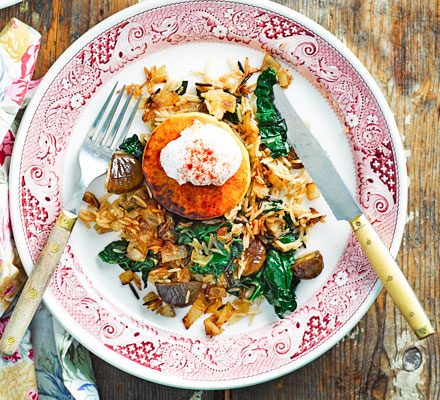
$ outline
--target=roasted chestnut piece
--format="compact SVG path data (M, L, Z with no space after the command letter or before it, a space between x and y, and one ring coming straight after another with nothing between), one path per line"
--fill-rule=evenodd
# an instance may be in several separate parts
M298 279L311 279L315 278L322 272L323 266L323 257L319 251L315 251L298 258L292 265L292 269L294 276Z
M242 275L245 276L251 275L259 271L262 267L264 263L266 256L266 251L264 245L259 238L255 238L250 241L249 247L245 250L244 255L246 261L246 265Z
M190 305L194 302L198 295L203 283L194 281L192 282L168 283L162 283L156 282L155 284L159 295L165 303L175 307L185 307Z
M106 188L109 193L119 194L126 193L134 189L141 184L143 177L141 162L135 157L129 154L120 152L115 152L112 157L109 169Z

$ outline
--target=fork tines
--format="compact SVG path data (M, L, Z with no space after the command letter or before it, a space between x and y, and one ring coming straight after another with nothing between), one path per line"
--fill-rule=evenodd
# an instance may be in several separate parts
M125 138L127 135L140 103L142 96L139 97L131 111L127 120L123 128L119 129L122 123L133 95L133 89L129 94L124 103L112 127L111 125L114 115L115 115L122 97L126 90L125 84L119 91L118 95L106 117L101 127L98 129L99 124L103 118L115 92L118 85L117 81L110 93L107 97L103 105L91 127L88 136L89 140L103 147L109 148L111 150L115 150Z

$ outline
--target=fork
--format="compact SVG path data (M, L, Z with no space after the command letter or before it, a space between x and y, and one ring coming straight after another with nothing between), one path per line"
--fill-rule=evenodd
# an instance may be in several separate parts
M104 103L92 125L83 143L78 156L81 177L72 196L63 207L53 227L37 261L24 287L0 341L0 353L11 355L15 352L25 333L34 315L62 255L78 216L83 196L87 188L92 181L106 172L113 152L121 143L126 136L134 118L142 97L139 97L128 118L123 128L120 128L133 94L133 90L128 96L112 127L111 124L126 87L123 86L101 126L101 121L104 117L116 90L118 83L116 83Z

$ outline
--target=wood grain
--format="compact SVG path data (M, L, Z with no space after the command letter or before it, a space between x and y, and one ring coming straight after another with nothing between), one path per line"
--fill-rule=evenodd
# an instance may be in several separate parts
M398 261L439 331L440 299L439 278L440 262L440 209L439 205L440 179L440 96L440 1L434 0L278 0L321 24L346 44L369 70L381 88L391 107L408 153L409 193L409 216ZM358 326L341 342L317 360L300 370L268 383L248 388L223 392L204 392L203 399L218 400L222 398L236 400L252 399L339 400L377 399L390 400L438 400L440 396L440 342L438 334L420 342L415 341L406 324L388 297L382 293ZM13 16L29 24L43 34L43 41L35 76L42 76L68 45L101 20L130 4L136 0L93 0L53 1L34 0L0 11L1 25ZM146 382L128 375L94 357L95 374L103 399L189 399L194 392L168 388Z
M67 48L71 44L92 27L107 17L128 6L138 2L134 0L76 0L72 1L66 0L24 0L23 2L0 11L0 21L2 25L11 18L15 17L28 24L38 31L42 36L41 46L34 75L34 79L42 77L52 65Z
M47 240L36 263L23 288L12 313L9 321L0 339L0 353L9 356L13 355L16 351L26 332L34 316L59 262L71 234L71 228L74 224L77 217L71 218L62 214L58 218L56 223L52 228ZM69 224L68 228L59 225L63 218L67 220Z

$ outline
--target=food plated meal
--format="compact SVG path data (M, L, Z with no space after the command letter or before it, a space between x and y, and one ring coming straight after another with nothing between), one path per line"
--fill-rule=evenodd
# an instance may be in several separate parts
M214 80L224 73L238 70L238 59L245 70L244 59L248 55L251 65L260 68L266 50L293 74L293 82L285 91L295 109L309 125L313 135L325 149L365 212L376 221L375 227L395 255L401 239L405 221L407 192L405 159L398 131L389 107L374 80L352 53L327 31L300 14L271 2L214 2L208 6L204 1L174 2L163 0L159 2L142 2L111 17L76 41L46 75L26 110L14 146L10 179L11 212L15 238L24 267L29 274L65 199L73 192L75 179L78 175L76 160L80 145L96 114L116 82L141 84L145 81L143 68L166 65L167 81L143 88L142 107L149 94L161 89L151 100L144 118L153 130L177 109L207 114L204 106L197 107L191 100L196 96L195 84L206 80L192 71L202 71ZM120 230L97 235L93 216L89 216L91 229L82 223L76 224L71 241L58 267L45 299L50 311L79 342L113 365L137 376L160 383L199 390L239 387L275 378L299 368L321 355L345 336L361 318L377 296L381 287L366 258L354 242L349 229L335 219L323 196L309 203L306 194L300 205L308 211L312 207L326 215L324 223L315 224L306 234L307 246L296 249L296 258L319 248L326 266L318 278L300 282L296 289L297 309L279 319L264 295L257 298L246 313L236 308L229 321L222 326L223 333L212 338L204 334L204 321L211 314L204 314L187 330L181 321L190 308L173 307L176 318L163 317L143 306L143 295L158 291L152 282L144 289L141 272L134 273L141 278L141 291L130 281L140 300L131 293L130 284L122 285L117 276L124 271L117 264L106 264L96 255L113 241L122 240ZM129 134L137 134L142 144L149 128L138 115ZM99 200L105 193L104 177L93 182L89 189ZM281 157L262 165L265 180L274 180L273 165L280 163ZM188 80L187 92L177 99L172 92L178 89L182 80ZM128 194L123 193L107 197L108 204ZM254 85L261 72L255 72L246 85ZM102 231L109 214L100 211ZM221 300L232 304L237 298L232 295ZM255 95L249 94L250 103L256 108ZM262 196L262 208L269 206ZM196 224L207 221L190 219ZM108 207L103 198L100 207ZM255 229L257 222L248 222Z
M308 232L315 224L324 220L324 216L312 207L302 204L304 199L315 200L320 194L293 150L287 146L285 121L273 104L273 85L278 84L285 89L292 81L291 73L267 54L259 68L251 67L247 59L237 62L229 73L216 78L203 73L195 73L197 80L193 91L187 81L176 82L168 77L166 66L145 68L145 83L127 85L125 90L136 98L142 97L143 121L152 133L130 136L112 157L106 184L107 194L99 200L89 191L84 198L88 208L81 211L80 219L101 234L113 231L120 233L120 239L110 243L98 254L102 262L121 266L120 282L140 298L141 291L145 307L165 317L175 317L175 307L190 307L183 320L186 329L203 316L206 335L214 336L224 331L224 326L246 316L256 315L261 300L266 299L280 318L296 309L295 289L302 279L312 279L322 272L323 258L319 251L304 251Z
M248 151L229 125L209 115L191 112L178 114L170 117L158 126L153 132L147 143L143 159L143 169L145 178L154 198L171 212L192 219L206 219L220 217L240 203L248 190L251 176Z

